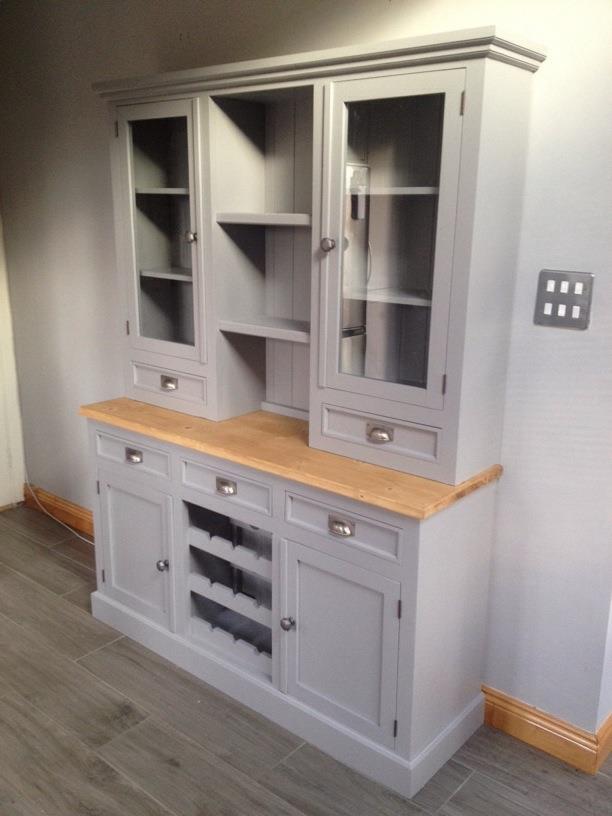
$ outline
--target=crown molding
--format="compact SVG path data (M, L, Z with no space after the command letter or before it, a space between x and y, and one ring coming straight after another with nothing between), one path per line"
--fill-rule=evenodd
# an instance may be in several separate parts
M114 101L156 96L166 93L179 94L215 90L237 85L247 86L292 81L304 81L317 77L328 77L359 72L420 65L479 59L492 59L532 72L536 71L545 58L544 49L514 37L502 36L494 26L479 28L357 46L344 47L226 64L159 74L147 77L97 82L92 87L102 98Z

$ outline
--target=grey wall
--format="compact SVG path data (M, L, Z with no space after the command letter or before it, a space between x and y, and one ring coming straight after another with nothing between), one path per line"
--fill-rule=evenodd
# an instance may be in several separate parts
M34 483L81 504L90 505L84 422L75 416L79 404L120 395L118 286L115 280L105 111L89 86L95 80L495 23L548 45L549 58L536 76L527 188L515 303L503 459L506 472L501 482L486 682L587 729L594 729L605 713L601 704L612 573L610 538L612 374L610 359L612 334L611 235L612 189L612 120L608 86L612 68L612 4L607 0L589 0L588 8L571 0L312 0L95 0L4 0L0 6L0 98L3 122L0 132L0 186L14 316L28 468ZM531 324L537 270L544 266L592 271L597 276L592 328L586 333L541 329Z

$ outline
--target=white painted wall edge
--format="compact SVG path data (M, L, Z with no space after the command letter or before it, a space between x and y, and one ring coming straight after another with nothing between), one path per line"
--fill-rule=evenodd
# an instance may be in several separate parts
M25 473L21 416L19 403L12 323L1 217L0 218L0 508L23 500L23 486Z

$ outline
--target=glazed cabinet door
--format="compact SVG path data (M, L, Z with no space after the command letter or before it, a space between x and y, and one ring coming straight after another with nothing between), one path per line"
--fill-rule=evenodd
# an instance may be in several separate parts
M172 503L170 496L122 477L101 472L99 480L100 486L100 507L103 580L101 591L106 595L149 619L166 627L170 626L170 552Z
M463 68L336 82L330 85L328 152L325 179L322 250L322 283L325 307L321 337L322 386L432 408L443 408L443 378L445 367L462 123L461 99L465 81Z
M292 541L283 543L285 590L281 626L286 668L286 691L290 695L322 713L385 746L393 747L397 687L400 583L396 582Z
M133 348L186 359L205 360L204 335L198 317L203 314L203 293L199 274L200 256L198 241L198 106L198 100L179 100L168 102L123 106L117 109L117 138L119 142L119 181L123 219L118 226L121 236L121 261L128 279L129 321L130 342Z

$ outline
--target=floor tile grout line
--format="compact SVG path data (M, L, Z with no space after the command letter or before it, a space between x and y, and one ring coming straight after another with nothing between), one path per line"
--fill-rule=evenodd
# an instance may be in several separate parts
M482 776L495 785L500 787L514 794L522 795L528 799L530 794L523 794L521 790L516 789L495 778L484 771L480 770L474 770L474 773ZM534 816L545 816L539 808L535 809L530 805L521 805L526 809ZM539 790L547 790L535 782L534 787ZM451 799L458 793L456 791ZM553 795L557 796L556 791Z
M0 520L0 529L4 528L7 532L16 534L32 542L39 544L47 549L65 542L74 536L74 534L67 535L66 537L48 544L38 538L34 538L33 535L27 532L22 528L11 524L1 519Z
M121 739L130 732L137 729L149 719L158 720L162 725L185 741L197 750L206 754L216 763L228 769L229 772L242 779L245 785L255 785L264 790L268 795L289 807L294 811L296 816L309 816L305 812L280 795L263 784L255 777L251 776L244 771L231 764L227 760L211 751L207 746L199 742L165 719L155 711L150 717L136 724L99 747L98 751L115 741ZM101 758L108 762L104 754L100 753Z
M434 816L439 813L465 785L472 777L476 771L470 768L470 772L468 775L459 785L451 795L433 812Z
M269 768L262 771L262 775L255 778L259 780L264 776L278 768L282 764L305 746L310 744L303 740L297 747L293 749L286 755L276 762Z
M66 542L59 542L58 545L54 545L47 549L54 555L59 558L67 561L78 566L83 569L87 570L91 573L92 577L95 576L95 568L90 567L75 559L63 553L57 551L56 548L60 544Z
M112 640L107 642L84 654L74 658L68 658L77 664L79 660L84 659L116 643L126 637L122 634L120 634Z
M49 595L58 599L63 598L70 593L80 589L86 585L86 581L70 589L64 593L57 593L42 584L34 579L2 561L0 556L0 565L11 572L17 575L29 583L34 585Z

